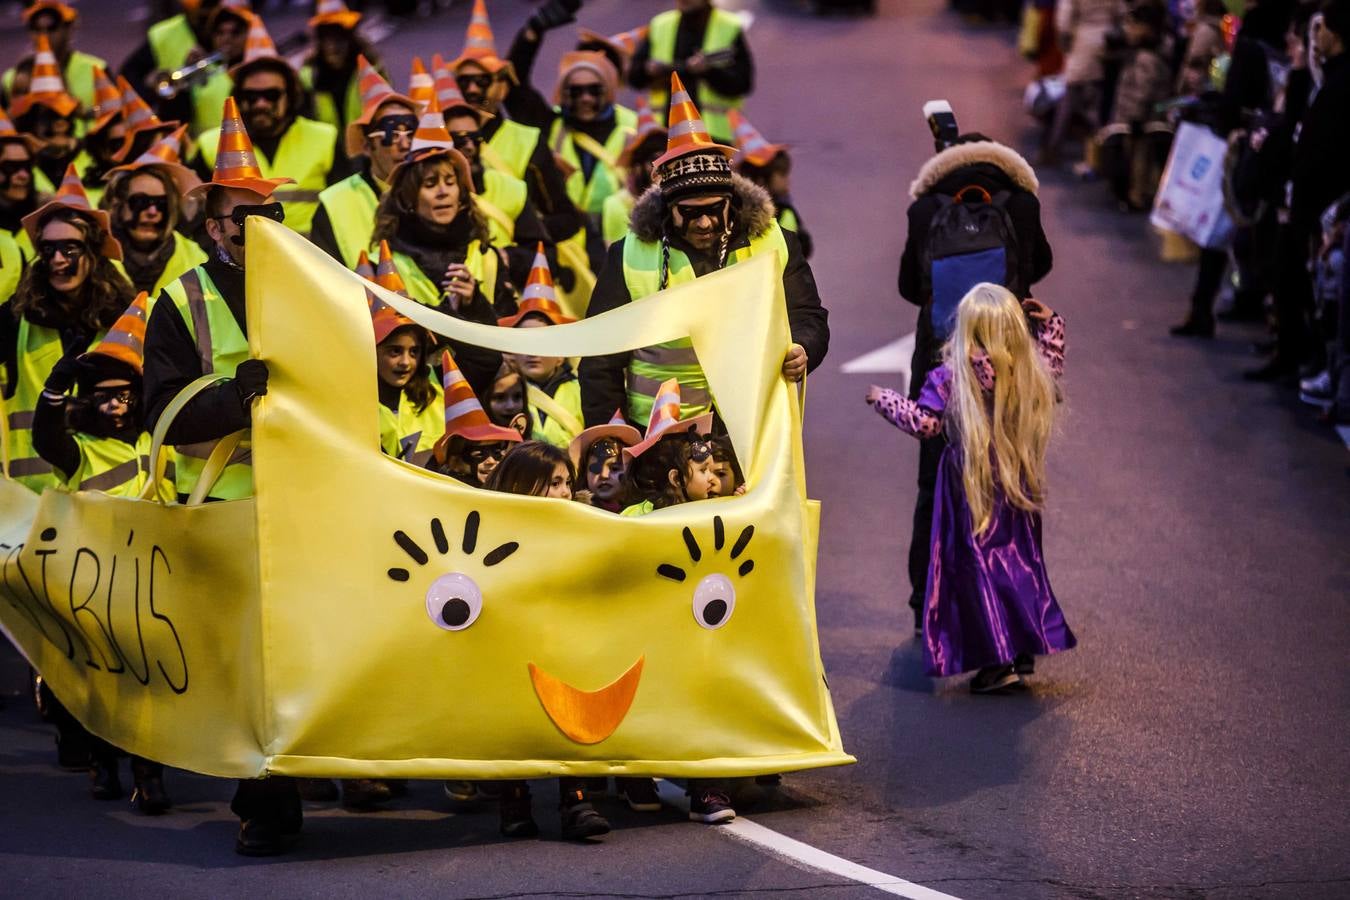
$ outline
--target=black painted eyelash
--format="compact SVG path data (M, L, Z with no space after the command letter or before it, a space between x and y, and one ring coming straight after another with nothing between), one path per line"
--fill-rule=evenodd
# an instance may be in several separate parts
M754 525L746 525L733 544L730 553L730 559L734 561L742 555L754 535ZM703 551L690 528L685 527L682 532L682 538L691 560L696 563L702 560ZM659 576L678 582L683 582L688 575L683 568L671 563L663 563L658 566L656 571ZM714 537L713 544L714 552L720 552L725 545L726 535L724 522L720 516L715 516L713 522ZM738 568L738 574L743 577L749 574L754 568L754 560L746 558Z
M430 561L427 551L403 530L396 530L392 536L394 541L417 566L424 566ZM481 515L476 511L471 511L466 517L461 547L464 554L471 555L476 551ZM450 551L450 544L441 520L433 516L429 524L431 538L438 554L445 557ZM497 565L512 555L520 547L516 541L501 544L483 555L483 565L490 567ZM394 567L387 570L388 577L394 581L405 582L410 578L409 569L401 567Z

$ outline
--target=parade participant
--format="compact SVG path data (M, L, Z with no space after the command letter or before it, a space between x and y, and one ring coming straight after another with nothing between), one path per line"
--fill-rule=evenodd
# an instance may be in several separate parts
M957 194L970 187L994 197L1007 193L1004 205L1017 245L1004 250L1016 263L1010 288L1020 297L1028 296L1031 287L1050 272L1054 258L1040 222L1039 183L1030 165L1015 151L974 132L957 138L926 162L911 185L912 202L907 211L908 231L899 269L898 285L900 296L919 308L910 380L910 399L916 399L929 371L938 366L945 334L939 335L934 329L931 275L925 262L930 242L930 227L939 211ZM918 486L907 566L912 591L909 600L917 632L921 624L921 612L928 568L935 484L944 441L940 434L920 441Z
M419 466L425 466L440 435L444 416L444 403L441 388L431 376L430 355L435 337L371 293L368 297L375 335L380 414L381 446L387 454ZM381 241L378 267L372 280L380 286L406 297L406 291L395 267L387 241Z
M612 246L586 315L594 316L766 251L778 253L792 342L785 355L781 372L795 382L820 363L829 347L827 317L797 237L777 224L768 194L731 170L732 148L713 143L678 75L672 75L671 123L667 151L654 162L656 184L637 201L630 222L630 234ZM630 352L582 359L580 373L586 424L605 422L616 405L624 408L630 422L647 421L660 384L671 376L679 378L686 417L711 410L713 397L687 337Z
M164 118L188 122L193 139L202 140L205 133L221 124L219 113L225 97L231 95L234 85L228 70L242 61L253 16L248 3L241 0L221 0L209 14L206 26L207 41L204 46L208 55L219 55L220 63L208 74L174 97L159 103L159 112Z
M89 158L88 165L82 170L77 162L76 167L80 172L86 193L93 205L100 206L109 170L116 164L115 154L122 148L126 133L125 117L121 113L124 98L116 85L102 68L95 68L95 104L93 108L93 118L85 135L84 150Z
M630 136L617 160L619 168L625 172L625 184L623 188L606 198L602 210L602 237L607 248L628 233L628 223L636 201L652 184L652 163L665 152L669 133L656 120L647 97L643 93L637 100L637 123L635 133Z
M638 443L622 450L626 506L620 513L624 516L639 516L670 506L717 496L719 481L715 475L710 438L714 414L707 412L694 416L685 415L686 404L682 403L680 382L672 377L661 384L651 411L646 436Z
M151 24L146 31L146 39L122 64L120 74L147 92L153 92L161 79L168 74L198 61L208 54L204 48L210 44L209 22L214 11L219 4L218 0L179 0L180 12Z
M503 361L494 379L487 395L486 411L493 424L513 427L524 437L532 432L533 426L526 401L526 384L522 375Z
M124 77L118 76L117 85L122 97L121 116L126 129L121 148L112 154L112 159L119 163L125 163L142 155L161 138L174 132L181 122L161 120Z
M356 160L357 171L320 191L310 234L311 241L348 267L354 266L359 255L371 247L377 208L388 187L394 169L402 162L410 147L418 122L418 106L409 96L397 94L365 56L358 58L359 82L363 105L360 114L347 124L344 137L346 155Z
M531 439L564 448L583 430L580 387L569 360L562 357L547 357L523 354L503 354L505 363L523 375L533 427ZM558 303L543 244L537 245L534 263L515 314L498 320L499 326L527 328L567 324L576 320L564 315Z
M718 480L717 496L743 495L747 489L743 474L731 443L730 435L720 434L712 437L713 474Z
M41 143L32 135L18 132L4 110L0 109L0 231L20 249L25 260L34 257L34 250L22 226L22 219L35 209L38 193L35 182L39 175L34 166L34 160ZM17 284L18 270L13 270L13 281L9 286L10 292ZM0 304L8 299L8 293L0 294Z
M74 49L72 45L72 33L80 15L75 8L57 0L38 0L27 6L23 13L24 22L34 41L35 55L23 59L0 78L6 96L13 99L16 93L16 76L20 70L33 70L37 53L42 53L44 41L49 52L53 53L60 74L71 95L78 101L79 109L86 113L93 110L96 104L95 69L106 69L107 63L100 58Z
M676 0L676 8L659 14L651 20L647 37L636 48L629 69L629 84L636 90L651 90L651 103L659 114L677 101L663 90L673 74L678 75L705 114L708 131L718 143L730 143L734 134L726 112L742 106L744 98L753 91L754 65L742 29L742 20L737 14L713 7L711 0Z
M734 170L767 191L773 200L776 218L780 226L797 234L802 247L803 255L808 258L812 255L813 243L809 234L802 228L799 215L790 198L791 161L786 145L769 143L739 110L730 110L729 120L734 130L737 154L732 163Z
M147 291L153 299L186 272L207 261L207 257L199 245L177 231L183 217L182 198L199 185L200 181L194 173L181 164L180 155L188 127L182 125L173 133L162 138L142 155L110 172L105 205L111 216L113 233L123 248L122 269L137 290Z
M111 236L108 212L92 208L72 166L52 200L23 218L22 225L36 253L5 310L0 310L0 345L5 371L5 409L10 431L10 475L37 493L60 482L49 463L35 453L31 428L38 397L54 365L73 350L89 350L134 299L134 290L113 264L122 255L117 241Z
M48 185L59 183L68 165L76 162L82 148L76 119L79 103L67 90L45 35L40 34L37 41L38 49L31 68L31 76L24 91L16 90L24 85L18 84L10 106L10 113L18 130L31 135L39 142L35 157L35 168L45 181L37 183L39 192L44 192ZM88 162L86 157L76 168L81 172Z
M361 59L378 68L379 58L374 49L356 30L363 14L348 9L343 0L320 0L308 24L313 34L314 49L300 69L300 81L311 100L314 119L334 126L337 130L334 163L335 169L344 176L354 171L345 150L345 135L348 124L360 118L365 108L361 86Z
M510 448L522 440L521 434L514 428L493 424L488 418L470 385L450 354L442 353L442 364L445 428L433 447L432 462L428 462L428 468L475 487L482 487Z
M1110 122L1097 134L1102 156L1098 169L1108 182L1121 211L1140 211L1151 208L1155 191L1171 145L1172 128L1159 108L1172 96L1173 74L1164 57L1164 11L1160 6L1138 4L1128 9L1121 27L1128 50L1116 82Z
M983 283L971 290L959 304L955 331L943 350L943 364L929 373L916 400L873 385L866 394L867 402L888 421L916 437L930 437L945 429L950 441L943 451L937 486L938 496L924 606L924 652L927 674L942 677L978 670L970 685L973 693L993 693L1024 685L1022 677L1034 671L1034 657L1070 649L1076 644L1048 581L1041 544L1041 513L1045 491L1045 455L1057 401L1056 380L1063 370L1064 320L1036 300L1021 301L1003 286Z
M622 450L641 442L642 436L638 430L624 421L621 409L617 411L608 423L593 426L582 431L568 446L568 452L577 473L574 493L593 506L616 514L623 509L622 495L624 468Z
M150 314L145 343L146 429L152 430L173 398L198 377L214 373L231 376L194 396L180 411L165 435L165 442L177 447L176 484L180 498L191 493L217 440L250 428L252 400L267 393L268 371L264 361L249 358L245 309L245 223L248 216L260 215L280 221L284 216L282 205L270 200L275 189L291 179L263 177L233 96L225 98L213 180L190 190L189 197L204 196L207 233L213 244L210 258L164 289ZM230 808L242 820L235 846L240 855L262 856L283 853L300 832L303 817L295 779L275 776L239 782ZM239 447L207 493L208 500L232 500L253 495L251 453Z
M243 61L228 71L234 85L231 94L238 102L264 178L285 173L296 186L277 190L273 197L285 207L287 225L302 235L308 235L317 206L319 192L331 184L337 135L335 126L298 115L305 96L299 75L277 51L260 17L252 15ZM202 163L207 167L215 166L215 148L221 132L217 127L201 135Z
M422 116L408 154L391 174L391 186L378 207L374 240L387 240L392 250L394 264L411 298L465 320L494 325L500 316L515 314L515 300L497 251L489 242L486 224L476 210L467 161L454 148L435 98ZM475 393L482 394L501 365L499 352L451 341L450 346Z

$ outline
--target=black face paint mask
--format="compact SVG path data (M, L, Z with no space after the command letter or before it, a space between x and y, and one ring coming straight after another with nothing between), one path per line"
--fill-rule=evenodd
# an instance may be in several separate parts
M279 223L284 222L285 216L285 210L281 203L275 202L264 204L247 204L236 206L230 214L225 216L214 216L218 220L230 219L239 229L239 233L230 236L230 241L237 246L244 246L244 230L246 219L250 216L256 215L268 218Z
M588 471L592 474L597 476L601 475L607 462L621 457L618 443L609 438L596 443L588 453Z

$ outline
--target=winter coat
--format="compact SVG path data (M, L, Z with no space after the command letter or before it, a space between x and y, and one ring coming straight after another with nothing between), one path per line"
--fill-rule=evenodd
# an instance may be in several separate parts
M1060 0L1055 13L1056 30L1067 47L1063 72L1066 84L1073 84L1099 81L1103 78L1102 53L1107 32L1113 27L1117 4L1116 0Z
M1173 86L1172 74L1167 63L1154 48L1140 47L1133 50L1122 69L1116 89L1112 115L1113 122L1134 125L1159 120L1164 116L1156 107L1171 97Z
M1350 189L1350 167L1347 163L1350 145L1350 51L1344 51L1325 63L1323 83L1303 118L1293 155L1291 203L1291 225L1312 235L1324 210Z

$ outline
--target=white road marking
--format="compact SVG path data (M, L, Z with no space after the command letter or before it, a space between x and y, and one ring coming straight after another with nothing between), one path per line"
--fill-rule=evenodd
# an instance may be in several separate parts
M1340 425L1335 428L1349 450L1350 448L1350 425Z
M876 373L903 373L908 379L915 340L915 336L912 332L881 347L857 357L843 364L840 370L845 374Z
M914 900L960 900L953 896L923 886L849 861L777 832L743 817L739 816L728 823L707 826L765 851L797 867L837 875L889 894ZM671 806L688 812L689 801L682 788L661 778L656 784L662 801Z

